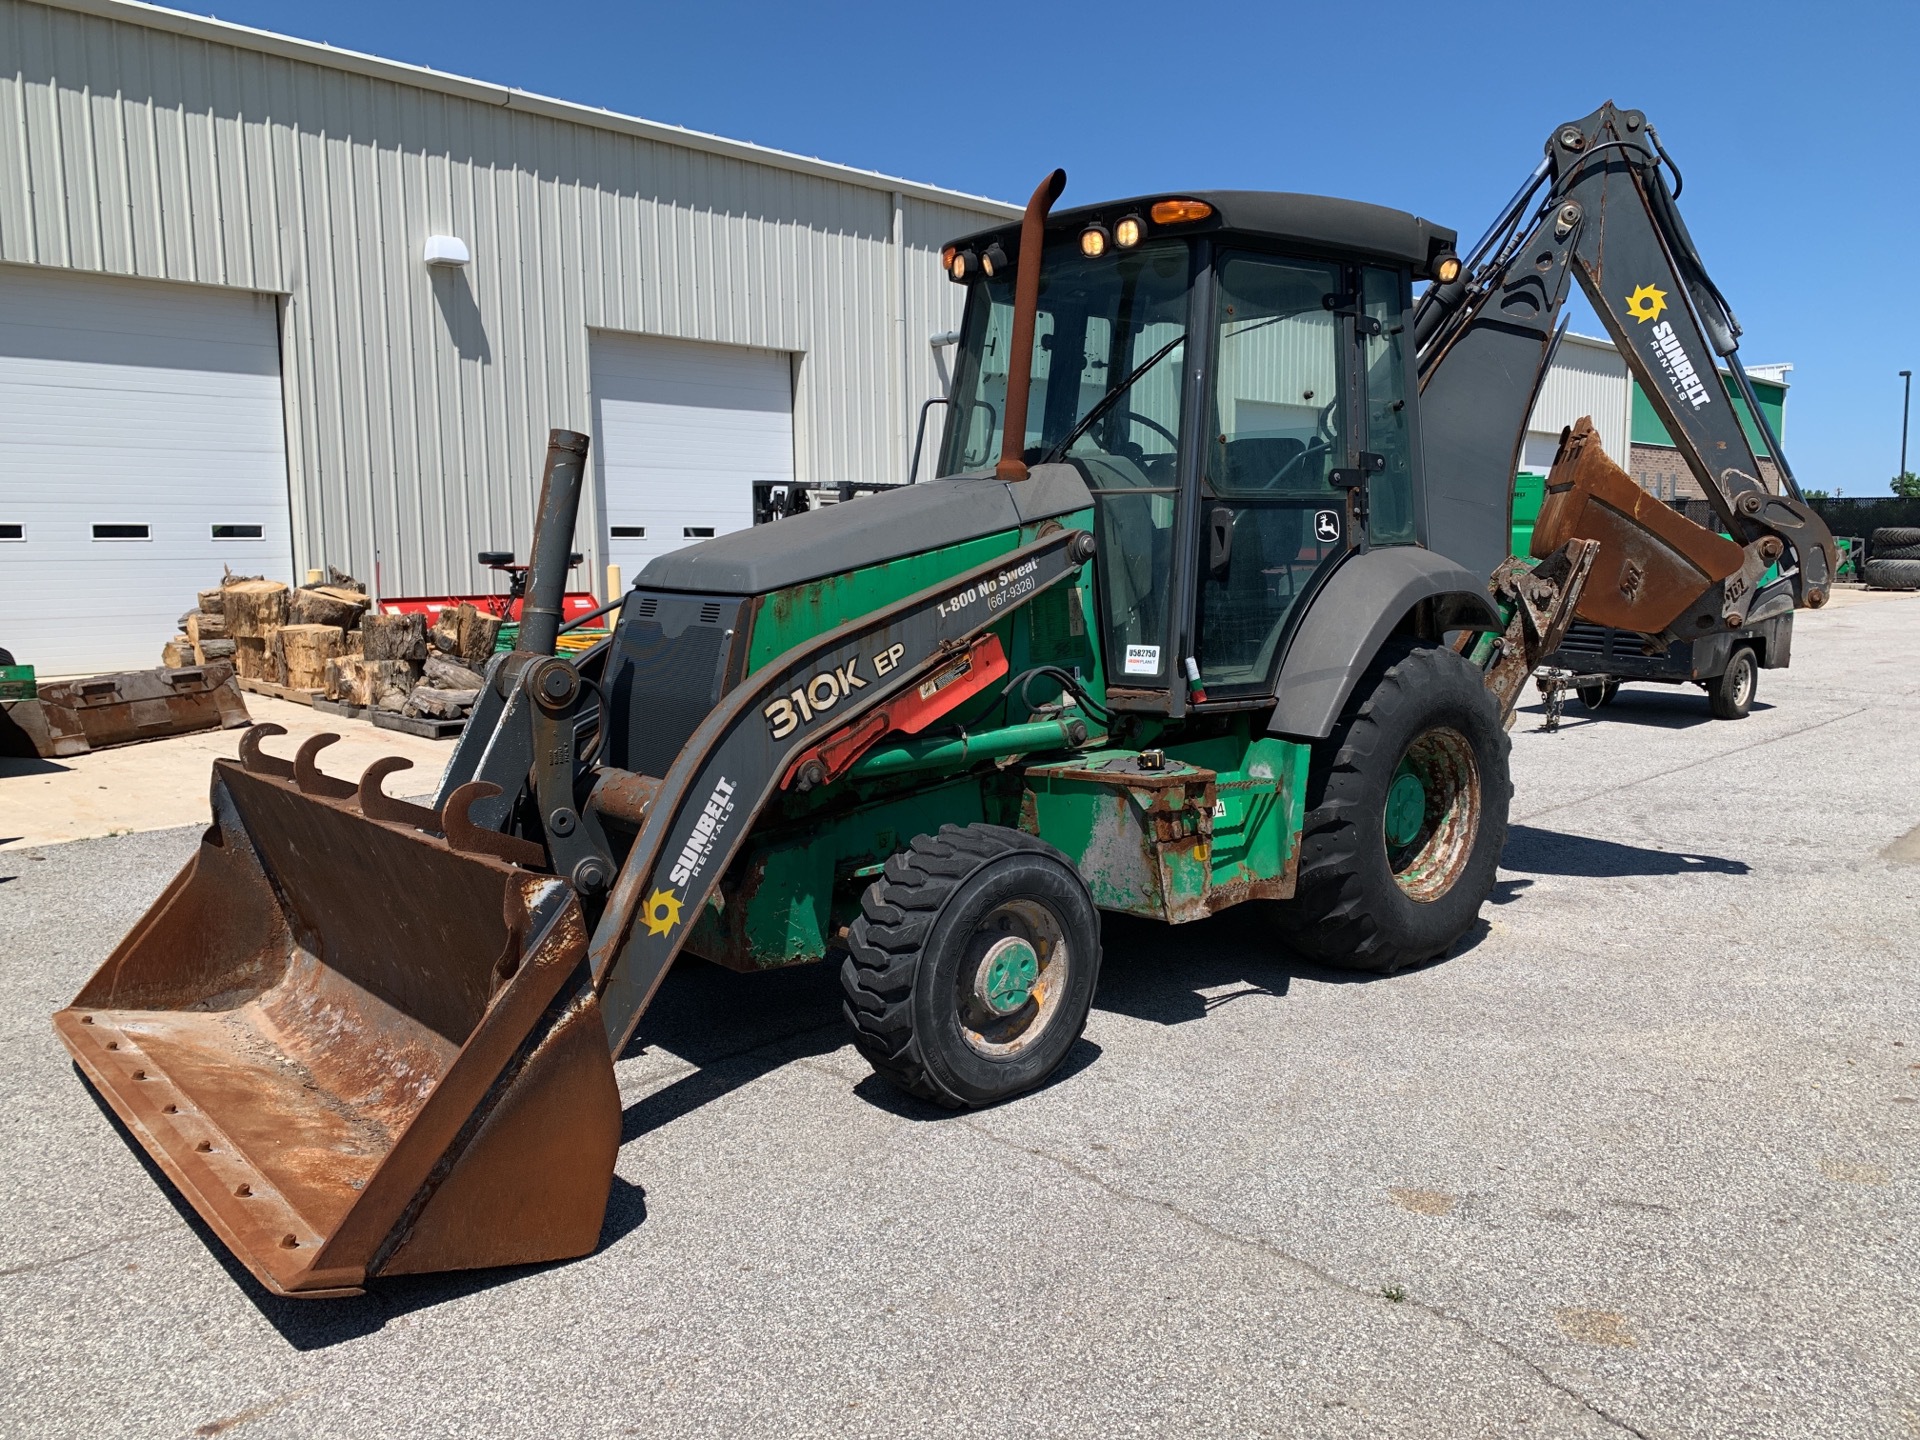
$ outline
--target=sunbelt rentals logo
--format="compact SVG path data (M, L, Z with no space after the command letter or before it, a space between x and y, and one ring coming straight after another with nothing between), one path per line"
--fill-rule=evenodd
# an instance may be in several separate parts
M690 891L694 881L701 875L728 821L734 812L736 783L720 776L669 874L669 887L657 887L644 903L643 914L649 935L669 935L681 919L684 902L682 891Z
M1677 399L1696 411L1710 403L1711 392L1687 353L1672 323L1658 318L1667 308L1665 292L1650 284L1637 287L1626 299L1627 312L1640 324L1655 322L1651 335L1653 355L1658 360Z

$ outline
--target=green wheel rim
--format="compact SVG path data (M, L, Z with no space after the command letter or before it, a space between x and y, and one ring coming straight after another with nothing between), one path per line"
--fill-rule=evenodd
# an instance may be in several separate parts
M1417 837L1426 817L1427 799L1426 787L1419 774L1403 759L1390 784L1384 814L1385 837L1390 850L1397 850L1412 844Z
M1012 899L997 906L980 920L968 943L968 954L959 969L955 999L960 1038L977 1054L995 1061L1012 1059L1037 1041L1049 1028L1067 990L1073 961L1062 922L1049 905L1037 899Z
M1020 937L1009 936L993 944L983 962L982 997L990 1010L1001 1017L1012 1014L1028 1003L1039 972L1039 957L1032 944Z
M1415 737L1404 754L1389 785L1382 826L1388 863L1397 884L1409 898L1422 903L1435 902L1450 891L1470 861L1481 818L1480 776L1471 745L1463 734L1449 726L1436 726Z

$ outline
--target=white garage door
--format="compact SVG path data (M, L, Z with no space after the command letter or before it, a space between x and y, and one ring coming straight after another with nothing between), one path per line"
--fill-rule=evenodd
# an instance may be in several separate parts
M647 559L705 538L751 525L754 481L790 482L793 473L791 357L782 352L628 335L596 334L592 347L596 462L609 532L610 558L631 582Z
M226 565L241 573L290 579L291 547L275 300L249 293L99 277L31 267L0 266L0 645L45 676L153 667L198 590L217 584Z

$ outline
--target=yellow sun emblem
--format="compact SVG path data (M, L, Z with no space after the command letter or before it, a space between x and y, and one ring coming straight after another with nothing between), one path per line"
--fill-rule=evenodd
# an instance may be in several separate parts
M644 914L649 934L662 935L670 933L681 917L682 902L675 891L667 889L656 889L645 904Z
M1638 286L1626 300L1627 311L1637 322L1644 323L1659 316L1666 307L1666 292L1649 284Z

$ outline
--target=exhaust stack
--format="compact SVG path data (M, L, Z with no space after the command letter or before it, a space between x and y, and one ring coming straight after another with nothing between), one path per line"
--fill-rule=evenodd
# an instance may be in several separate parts
M1022 221L1015 285L1015 301L1002 451L995 474L1002 481L1021 481L1028 478L1028 468L1024 460L1025 438L1045 222L1051 207L1065 188L1066 173L1057 167L1044 179L1031 196Z

